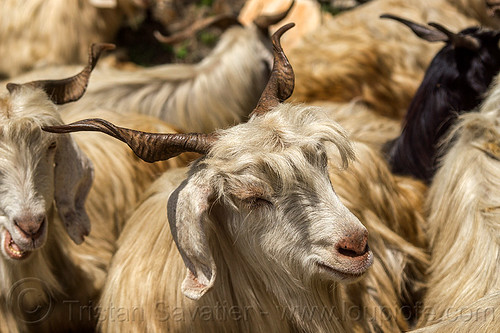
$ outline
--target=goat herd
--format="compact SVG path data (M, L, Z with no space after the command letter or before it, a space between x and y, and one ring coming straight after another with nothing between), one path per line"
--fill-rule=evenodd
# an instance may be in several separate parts
M489 0L374 0L337 16L326 16L317 29L300 37L293 47L283 50L280 38L295 25L282 23L300 0L287 1L287 11L259 17L246 26L228 14L208 18L173 36L157 36L166 43L185 38L213 24L225 29L213 52L194 65L167 64L154 67L126 69L96 62L115 45L107 44L125 14L132 15L141 6L155 6L162 1L83 1L27 0L22 13L15 0L3 0L0 6L0 71L7 76L0 94L0 332L356 332L500 332L500 180L500 29L500 3ZM81 61L80 49L91 40L100 42L91 45L86 66L64 64ZM270 26L280 23L279 29L270 36ZM68 30L68 38L60 38L61 29Z

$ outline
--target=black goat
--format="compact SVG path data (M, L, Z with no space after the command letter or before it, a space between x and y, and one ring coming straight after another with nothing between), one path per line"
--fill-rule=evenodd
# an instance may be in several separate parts
M393 172L397 174L410 175L430 183L437 167L440 155L443 151L438 152L438 146L443 136L460 113L473 109L480 104L493 78L500 69L500 50L499 46L500 32L473 27L465 29L458 33L452 33L437 23L429 23L435 30L403 19L392 15L384 14L380 18L388 18L396 20L410 27L417 36L431 42L442 41L447 43L435 56L425 74L424 78L411 103L405 117L403 129L400 136L386 144L385 150L388 154L388 160Z

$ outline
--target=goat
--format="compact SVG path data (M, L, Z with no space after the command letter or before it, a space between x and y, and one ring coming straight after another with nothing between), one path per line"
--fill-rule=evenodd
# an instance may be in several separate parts
M260 16L255 20L255 24L245 27L237 25L226 30L213 52L199 63L194 65L178 64L168 64L135 71L122 71L111 68L103 68L95 72L86 95L78 105L84 110L95 106L112 108L121 112L137 112L157 117L185 132L208 132L241 122L255 106L267 82L272 62L272 52L267 28L270 24L278 22L286 16L288 11L273 16ZM206 21L199 22L189 29L169 38L170 42L180 39L209 24L219 23L224 25L237 23L236 18L225 16L209 17ZM204 114L199 114L202 109Z
M426 261L423 252L392 231L412 226L397 225L408 216L389 217L395 224L380 222L373 207L359 208L359 213L370 220L367 224L377 236L370 252L367 241L367 230L343 204L332 189L328 165L346 165L353 157L353 151L345 131L317 107L281 104L293 91L293 72L279 44L279 37L294 24L284 26L273 35L275 59L271 78L248 122L210 134L167 135L139 132L116 126L101 119L84 120L68 125L44 128L50 132L100 131L126 142L138 156L149 162L166 159L183 151L193 151L206 154L188 169L169 170L151 186L122 231L100 304L100 330L105 331L129 330L146 331L202 331L219 332L252 331L273 332L301 331L308 332L380 330L386 332L408 328L401 308L397 306L406 263ZM370 197L365 200L372 206L386 205L386 197L373 204ZM374 257L378 259L373 265L374 272L367 271ZM126 317L117 321L117 308ZM375 169L369 160L362 168ZM344 176L355 183L358 176ZM337 149L328 148L328 143L333 143ZM412 206L410 214L419 215ZM164 204L168 201L166 217ZM357 283L344 287L346 282ZM377 159L386 165L380 155ZM392 177L386 166L386 175Z
M500 32L491 30L485 30L478 28L468 28L458 33L452 33L442 26L435 23L429 23L435 30L389 14L381 17L394 19L410 27L417 35L429 41L446 41L446 46L436 54L425 74L424 78L411 103L406 114L402 131L400 136L387 144L388 159L393 171L398 174L410 175L429 183L436 171L437 146L442 137L448 130L450 126L461 112L475 108L481 101L495 75L500 69Z
M70 120L78 115L67 111L61 118L57 106L79 99L85 90L89 76L101 52L111 45L95 45L91 50L89 64L81 73L68 79L35 81L22 84L7 84L8 91L0 95L0 195L0 332L64 332L76 330L92 330L95 326L92 302L97 300L104 281L119 229L125 220L127 210L133 206L139 195L168 165L148 165L136 158L126 146L106 136L89 136L74 140L68 135L59 136L43 132L40 127L63 124L62 118ZM117 113L96 110L86 114L111 117L125 125L138 122L143 128L169 130L157 120L143 116L130 116L130 123ZM170 165L184 165L178 159ZM91 187L94 176L96 185ZM94 222L91 232L90 221Z
M427 22L447 22L451 29L460 29L479 24L476 20L462 13L446 0L376 0L335 16L312 33L304 37L289 53L290 61L296 70L297 86L293 96L296 101L307 102L319 100L337 102L349 102L353 99L358 99L380 114L392 118L401 119L417 89L425 71L433 56L439 50L439 46L409 35L392 22L379 20L380 15L387 12L404 12L411 20Z
M0 77L11 77L32 69L37 66L49 64L71 64L84 63L86 59L88 46L93 42L104 42L112 40L126 17L131 19L140 15L146 7L147 2L143 0L81 0L77 1L45 0L33 0L25 1L21 4L15 0L6 0L0 2L0 11L1 15L0 24Z
M431 262L428 275L428 290L425 296L423 305L426 310L420 321L420 326L434 323L455 309L465 308L486 295L500 290L500 277L498 273L500 265L499 211L500 199L498 192L500 168L499 156L500 129L498 123L500 100L500 88L498 75L479 112L463 113L445 141L451 146L443 158L432 182L427 200L428 222L427 234L430 242Z

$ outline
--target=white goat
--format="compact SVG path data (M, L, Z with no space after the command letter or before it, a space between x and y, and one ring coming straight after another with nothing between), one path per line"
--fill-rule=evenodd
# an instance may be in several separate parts
M403 116L422 79L425 70L436 53L442 46L438 43L430 43L408 34L407 30L397 27L394 22L379 19L380 14L399 12L404 14L405 18L418 22L446 22L450 29L458 31L465 27L489 23L478 21L462 12L446 0L376 0L334 17L312 33L302 39L300 43L289 52L290 61L297 73L297 86L292 98L301 101L327 100L337 102L348 102L356 98L367 104L380 114L398 119Z
M0 71L0 76L10 77L29 70L37 66L49 64L69 64L84 63L86 60L88 45L94 42L108 42L113 40L118 30L127 17L131 19L141 14L145 8L148 2L143 0L79 0L75 1L55 0L29 0L21 2L14 0L2 0L0 4Z
M55 104L62 104L78 99L84 92L90 72L105 46L92 49L90 64L80 74L65 80L38 81L22 84L9 84L8 91L0 96L0 217L0 332L66 332L70 330L93 330L96 318L92 310L92 300L96 301L103 284L118 232L126 217L127 210L134 205L139 195L167 165L148 165L136 158L125 145L105 136L87 136L79 144L68 135L59 136L41 131L43 126L58 125L64 123ZM124 124L141 123L143 128L169 130L157 120L143 116L131 116L130 122L124 121L117 113L93 111L85 116L110 116ZM75 118L77 114L68 112L63 117L68 120ZM94 176L97 186L91 187ZM94 226L90 232L90 220Z
M328 156L344 165L353 157L353 151L343 129L318 108L280 104L293 90L293 75L278 41L288 24L274 34L275 66L271 78L249 122L210 134L191 134L180 137L139 132L117 127L103 120L87 120L47 130L54 131L99 130L127 142L138 155L149 161L165 159L187 150L207 154L188 170L180 169L168 172L152 186L124 228L100 304L100 329L104 331L192 331L227 332L246 331L279 332L294 331L321 332L381 330L385 332L409 328L399 304L407 268L409 262L425 262L425 255L390 229L411 228L397 223L405 221L415 223L415 219L406 220L400 215L386 223L374 215L373 204L358 210L376 235L374 253L368 249L366 229L343 204L332 189L329 177ZM378 258L366 279L359 280L371 265L373 257ZM362 168L377 169L368 162ZM342 283L359 281L355 284L344 287ZM333 143L338 149L330 149L328 143ZM382 196L381 203L386 204L388 199ZM167 218L164 205L168 200ZM344 177L356 180L356 175ZM169 223L170 231L164 227Z
M428 290L423 303L425 310L420 322L420 326L434 323L445 319L455 309L465 308L488 294L500 291L500 211L500 193L498 189L500 185L500 83L498 75L488 96L479 111L462 115L448 138L448 144L452 146L441 161L441 165L433 180L427 202L429 214L427 231L430 242L431 262L428 281ZM497 317L496 322L497 332L500 325Z

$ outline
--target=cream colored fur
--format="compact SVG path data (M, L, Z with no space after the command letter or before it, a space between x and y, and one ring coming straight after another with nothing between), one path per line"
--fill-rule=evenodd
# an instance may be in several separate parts
M156 119L138 115L129 115L128 119L118 114L103 110L84 113L78 113L68 110L61 115L42 91L25 87L11 95L5 92L0 98L1 119L0 124L0 150L2 148L0 202L3 208L0 217L1 244L0 263L0 332L5 333L33 331L40 332L66 332L70 330L92 330L96 319L94 307L103 284L118 233L128 214L142 192L153 180L167 168L186 164L182 157L161 164L146 164L133 155L125 144L104 135L79 134L73 136L83 154L91 160L94 167L94 183L87 198L85 209L92 224L90 234L81 245L76 245L68 236L58 215L58 203L54 204L54 177L54 153L46 152L47 146L56 139L58 150L65 139L74 140L67 136L42 132L40 125L55 125L88 117L102 116L124 126L132 126L151 131L172 131ZM15 261L6 256L4 248L4 228L8 229L14 237L10 210L16 211L18 205L24 211L33 209L27 203L34 205L42 204L47 216L48 228L45 243L33 250L30 256L22 261ZM20 179L13 184L8 179ZM18 159L11 161L10 154ZM12 197L19 199L10 202Z
M157 117L186 132L209 132L236 124L245 119L255 106L267 82L272 62L271 46L268 36L264 36L253 24L247 27L233 27L226 31L211 54L197 64L168 64L135 71L122 71L110 68L95 71L87 92L80 105L84 107L95 105L102 107L108 106L123 113L134 112L142 113Z
M411 332L416 333L450 333L473 332L497 332L500 327L500 319L498 313L500 306L500 293L498 290L497 292L487 295L469 305L463 307L451 309L439 323L421 328Z
M398 332L409 327L401 311L403 299L412 293L405 286L414 282L411 273L425 269L426 255L417 247L422 245L421 215L414 207L420 205L422 184L406 185L391 176L386 166L372 166L372 162L383 163L382 159L365 145L357 144L355 150L363 164L356 162L343 171L338 168L347 162L353 151L341 130L322 110L312 107L282 105L262 117L254 117L247 123L219 132L219 140L207 156L188 170L180 169L167 172L151 186L124 228L100 303L100 329L104 332L128 331L223 332L363 332L371 330ZM332 219L337 231L314 230L322 220L324 207L316 204L323 202L326 189L306 195L302 192L328 176L317 170L326 167L324 149L330 156L330 179L341 200L360 217L370 233L370 246L376 259L374 265L360 281L345 285L334 279L318 274L317 268L306 260L317 246L324 246L313 240L319 235L326 235L321 244L329 244L344 227L343 213ZM189 201L196 201L197 196L213 191L213 203L208 210L209 218L203 221L209 242L208 248L199 250L201 254L212 253L214 265L211 276L205 271L199 271L198 280L203 285L213 283L212 287L196 301L187 298L181 293L190 289L185 280L186 267L167 225L173 221L167 217L166 204L169 200L169 217L172 211L172 200L178 196L177 210L189 211ZM247 185L252 183L261 195L275 191L270 200L285 195L276 207L262 207L247 211L253 204L234 198L247 196ZM377 197L380 188L367 188L357 174L370 171L376 174L380 168L383 177L389 177L388 187L382 190L383 196ZM181 194L196 183L200 186L181 202ZM380 217L375 216L391 200L397 201ZM289 218L282 220L274 215L275 209ZM199 181L207 175L210 180L208 187ZM180 242L179 229L173 229ZM377 184L380 178L366 182ZM414 244L403 239L408 236ZM337 148L329 147L332 141ZM329 202L339 202L332 197Z
M287 53L296 75L296 87L292 97L297 101L304 101L326 100L336 102L348 102L355 98L366 104L380 114L398 119L402 118L423 77L424 73L432 58L444 44L427 42L415 36L411 30L397 22L379 18L380 14L391 13L424 24L428 22L439 22L454 32L473 25L486 25L489 21L482 22L468 16L445 0L376 0L336 16L302 39L300 43Z
M28 0L21 2L14 0L2 0L0 6L0 76L14 76L38 66L53 64L86 63L88 55L88 47L91 43L100 42L111 42L119 28L127 16L131 18L138 15L142 9L143 5L141 1L127 0L112 0L107 2L115 5L108 8L92 5L92 0Z
M500 197L497 192L500 185L500 130L499 121L500 99L500 85L497 77L492 89L479 111L462 115L447 141L453 136L452 146L441 162L441 167L434 177L427 202L429 214L428 223L428 237L430 241L431 261L428 283L428 291L424 300L424 313L419 324L423 326L445 320L450 311L467 307L488 294L498 292L500 288L500 222ZM497 319L497 331L500 326Z

